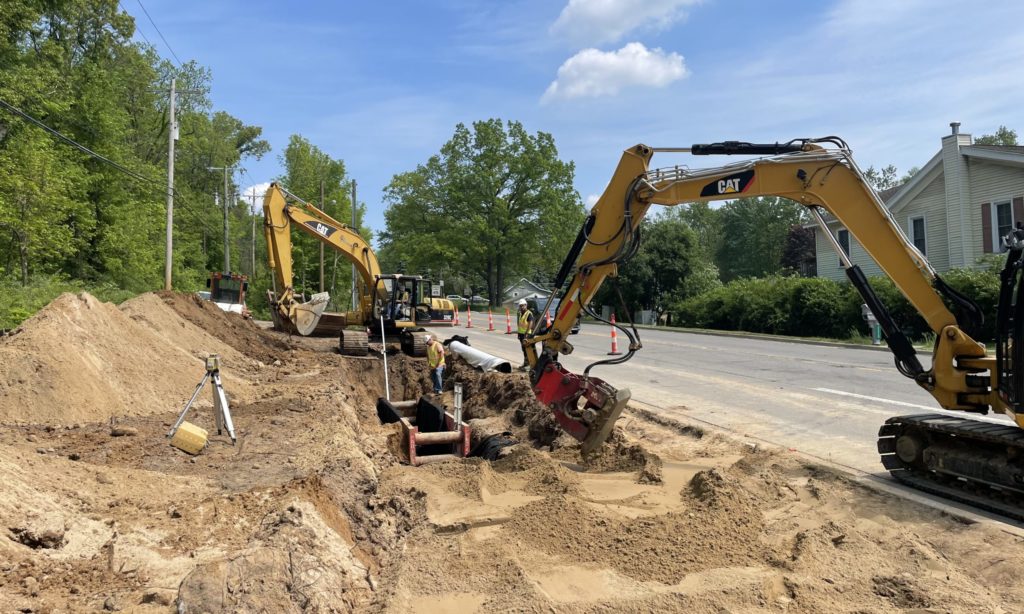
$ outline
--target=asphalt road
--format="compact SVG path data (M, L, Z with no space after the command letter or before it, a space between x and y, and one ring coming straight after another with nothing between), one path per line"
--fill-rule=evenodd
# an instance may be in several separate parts
M590 373L619 388L630 388L633 399L670 415L698 420L866 472L882 474L875 443L879 426L889 417L940 410L930 395L896 370L889 352L866 349L821 346L768 340L652 330L640 330L643 347L627 364L595 367ZM589 363L609 357L610 335L607 325L584 324L580 333L569 338L576 350L561 361L568 369L580 373ZM519 364L523 361L515 335L505 335L503 317L499 331L486 332L486 316L483 328L458 328L458 334L468 334L472 346ZM1009 420L1002 416L985 416L978 419L1009 424ZM922 363L927 367L930 357L922 353ZM620 334L620 350L626 345Z

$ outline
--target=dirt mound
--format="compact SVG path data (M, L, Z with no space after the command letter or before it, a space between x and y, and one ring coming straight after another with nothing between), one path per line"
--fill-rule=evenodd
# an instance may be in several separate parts
M182 406L203 374L203 359L206 353L230 353L232 349L169 313L147 313L145 305L152 300L145 298L133 301L126 312L86 294L67 294L60 296L22 325L16 334L0 340L0 420L40 423L73 423L105 420L113 416L138 415L170 411ZM225 384L236 398L246 398L250 384L238 374L236 367L225 369Z
M269 365L281 357L282 353L287 352L295 347L284 338L260 329L253 321L245 319L237 314L225 312L212 303L201 299L197 295L162 290L155 295L184 319L207 332L243 354Z
M36 365L68 399L111 397L115 370L98 370L127 347L138 365L129 375L154 387L185 365L185 389L163 393L188 395L207 344L250 369L252 398L232 405L239 442L215 434L205 452L193 458L167 445L164 435L178 408L176 401L159 414L120 417L121 438L104 422L72 426L0 425L0 611L264 611L479 612L502 611L753 612L1024 611L1018 569L1024 561L1023 543L991 524L967 525L902 499L878 494L826 469L802 464L784 451L747 448L726 437L629 410L602 453L581 459L578 445L551 426L547 411L535 402L524 375L476 374L453 363L453 375L465 385L476 424L513 432L520 442L495 462L474 459L414 467L400 464L387 446L394 429L378 423L373 403L383 390L384 370L379 358L344 358L320 341L222 327L222 317L185 297L150 295L115 308L86 297L64 296L0 344L0 378L4 402L42 403L31 390ZM412 399L430 387L424 360L391 355L388 365L393 398ZM280 356L281 364L261 367L245 356ZM89 398L81 378L107 387ZM212 421L207 409L196 417L203 427ZM10 357L32 368L15 373ZM229 345L220 335L251 344Z

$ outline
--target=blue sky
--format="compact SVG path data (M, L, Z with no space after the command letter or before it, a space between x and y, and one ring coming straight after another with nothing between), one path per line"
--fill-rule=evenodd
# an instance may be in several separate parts
M504 2L314 2L142 0L179 59L194 59L213 70L213 104L248 123L261 126L274 150L262 159L245 164L253 182L268 181L282 173L279 157L291 134L299 133L347 165L374 231L383 227L382 189L394 174L410 170L440 149L458 123L495 117L522 121L529 130L553 133L562 157L576 162L576 188L589 203L604 189L622 150L637 143L664 147L723 140L772 141L837 134L849 142L861 167L894 164L902 170L923 165L937 150L951 120L976 136L1006 125L1024 134L1024 3L903 0L857 0L762 2L754 0L511 0ZM171 56L135 0L121 0L141 30L165 58ZM662 155L653 165L713 166L729 160Z

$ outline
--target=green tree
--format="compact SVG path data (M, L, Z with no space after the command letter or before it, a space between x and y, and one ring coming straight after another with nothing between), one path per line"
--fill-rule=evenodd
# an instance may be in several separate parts
M1016 131L1008 128L1006 126L1000 125L994 134L988 134L978 137L974 142L975 144L990 145L1015 146L1018 145L1018 137Z
M727 281L742 277L763 277L781 272L782 258L790 228L805 221L805 213L802 206L792 201L777 197L754 197L729 201L718 210L722 231L722 239L715 259L720 269L722 280Z
M0 4L0 98L133 173L128 174L61 141L7 109L0 109L0 259L0 281L16 280L23 285L40 276L38 287L50 292L62 287L123 288L136 292L158 288L162 278L165 187L169 118L166 92L173 77L181 90L190 90L178 99L178 117L182 128L177 157L174 272L177 288L196 289L210 268L220 268L221 211L212 207L212 192L222 184L221 176L207 170L207 166L235 166L270 150L259 129L213 108L209 100L210 72L192 61L179 68L161 59L153 48L133 42L134 20L113 0L11 0ZM252 226L239 224L232 234L232 242Z
M529 134L519 122L492 119L474 122L471 129L459 123L452 138L436 154L414 170L396 175L385 190L386 227L380 236L381 252L389 263L404 263L414 271L460 270L469 274L469 281L485 284L491 304L500 304L507 281L539 270L554 272L560 264L584 219L583 203L573 186L574 165L560 160L552 135L545 133Z
M347 177L344 161L335 159L300 135L292 135L286 148L280 157L286 173L278 179L290 192L320 206L321 181L324 189L324 212L343 223L351 224L351 182ZM292 235L293 245L293 261L297 287L310 291L319 291L319 256L321 242L296 230ZM335 304L335 308L348 308L351 279L350 261L328 247L325 253L325 286ZM361 225L366 207L357 207L357 226ZM360 233L367 241L371 238L368 230L360 229Z

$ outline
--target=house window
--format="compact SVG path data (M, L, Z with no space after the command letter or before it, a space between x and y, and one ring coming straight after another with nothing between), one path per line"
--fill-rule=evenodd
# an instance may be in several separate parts
M1002 244L1001 239L1012 231L1014 222L1011 202L1012 201L992 202L992 208L993 230L994 234L992 243L995 252L1000 252L1004 251Z
M842 249L848 258L850 255L850 244L849 231L845 229L841 229L837 231L837 239Z
M917 216L909 219L909 232L911 241L917 250L923 255L927 255L926 248L926 225L924 216Z

